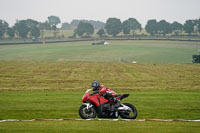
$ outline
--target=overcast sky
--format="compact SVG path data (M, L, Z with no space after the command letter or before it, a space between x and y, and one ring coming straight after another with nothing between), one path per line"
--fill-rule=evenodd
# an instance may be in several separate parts
M53 15L57 16L61 19L62 23L66 22L70 22L74 19L78 19L97 20L105 22L110 17L117 17L123 21L131 17L135 18L142 24L143 28L149 19L157 19L158 21L164 19L170 22L177 21L183 24L187 19L196 19L200 17L200 0L0 0L0 19L6 20L11 26L16 22L16 19L21 20L30 18L42 22L46 21L48 16Z

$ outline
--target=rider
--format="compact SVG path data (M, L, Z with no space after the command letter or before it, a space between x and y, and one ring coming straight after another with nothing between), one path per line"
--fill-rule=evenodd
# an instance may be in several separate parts
M117 94L115 92L103 85L99 85L101 84L96 80L94 80L91 84L91 86L93 90L93 91L98 93L102 96L104 96L107 100L108 98L109 102L112 102L113 100L115 107L118 107L119 106L119 102L116 98Z

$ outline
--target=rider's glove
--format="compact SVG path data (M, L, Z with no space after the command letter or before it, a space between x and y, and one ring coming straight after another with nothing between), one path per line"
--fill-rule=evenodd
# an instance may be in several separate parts
M113 100L116 104L117 100L114 96Z

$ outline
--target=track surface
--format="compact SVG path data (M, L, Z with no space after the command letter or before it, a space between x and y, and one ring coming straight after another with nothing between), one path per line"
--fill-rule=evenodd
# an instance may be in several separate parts
M200 122L200 120L192 120L176 119L133 119L135 120L127 119L86 119L84 120L87 121L93 120L102 121L149 121L164 122L171 122L175 121L188 122ZM21 122L19 121L23 122L38 121L59 121L70 120L74 120L81 121L85 119L78 119L70 118L66 118L68 119L38 119L24 120L10 119L4 120L0 120L0 122L11 122L16 121Z

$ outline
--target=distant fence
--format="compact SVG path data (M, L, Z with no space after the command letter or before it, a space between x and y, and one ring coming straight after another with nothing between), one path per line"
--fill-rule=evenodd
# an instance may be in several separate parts
M200 42L200 39L179 39L165 38L110 38L108 39L104 39L107 40L150 40L165 41L189 41L196 42Z
M60 40L52 41L54 40L50 41L50 40L44 42L47 43L59 43L68 42L72 42L87 41L94 41L94 39L90 38L92 39L76 39L62 40L58 41ZM10 45L25 44L43 44L43 41L39 41L35 42L10 42L0 43L0 45Z

